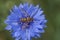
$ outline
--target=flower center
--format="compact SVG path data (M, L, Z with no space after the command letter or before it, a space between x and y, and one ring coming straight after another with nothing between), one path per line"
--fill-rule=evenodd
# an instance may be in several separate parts
M22 18L19 20L23 23L22 28L23 29L28 28L30 24L33 20L33 18L27 17L26 18Z

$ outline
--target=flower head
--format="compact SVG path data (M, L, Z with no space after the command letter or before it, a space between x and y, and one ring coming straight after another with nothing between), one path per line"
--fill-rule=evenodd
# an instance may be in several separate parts
M37 38L35 37L40 37L41 33L44 33L45 32L44 29L46 27L45 23L46 25L47 20L45 18L45 14L44 16L43 11L40 7L39 9L39 5L35 6L34 7L31 3L30 5L27 3L23 3L25 4L20 4L17 8L16 4L12 9L11 11L10 9L10 13L11 13L7 18L5 21L5 22L7 25L7 27L5 29L10 31L13 38L14 36L15 40L21 40L19 39L24 40L31 40L32 37Z

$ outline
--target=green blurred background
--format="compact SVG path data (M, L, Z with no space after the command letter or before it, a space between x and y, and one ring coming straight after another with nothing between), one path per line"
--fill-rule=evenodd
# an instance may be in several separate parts
M35 40L60 40L60 0L0 0L0 40L14 40L11 36L9 32L9 31L4 30L4 29L6 26L6 24L4 24L4 21L9 14L9 10L15 5L20 5L18 4L23 3L28 2L28 3L36 5L39 4L42 9L44 10L44 14L45 14L48 21L47 24L47 28L45 30L46 32L41 36L43 37L36 39L32 39Z

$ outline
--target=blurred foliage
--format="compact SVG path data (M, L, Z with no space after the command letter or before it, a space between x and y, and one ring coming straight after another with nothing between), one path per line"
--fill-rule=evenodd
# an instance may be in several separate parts
M0 40L13 40L9 32L3 29L6 27L6 23L5 25L4 21L9 14L9 10L15 5L19 5L21 3L27 2L31 4L37 5L38 4L41 6L44 11L45 14L48 21L47 24L47 28L45 29L46 31L41 38L35 39L33 40L60 40L60 0L0 0Z

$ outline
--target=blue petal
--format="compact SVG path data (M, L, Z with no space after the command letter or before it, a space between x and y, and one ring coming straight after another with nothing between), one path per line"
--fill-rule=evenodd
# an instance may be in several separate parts
M46 25L44 24L48 21L46 20L42 20L40 24L41 25Z
M34 27L41 29L43 29L43 26L38 24L34 24ZM37 25L38 25L38 26L37 27Z
M12 30L12 26L8 25L5 29L11 31Z
M35 37L35 38L39 37L40 39L40 34L36 34Z
M23 40L27 40L26 35L27 34L23 32L21 35L22 39Z
M44 12L40 10L42 9L39 9L35 16L32 18L40 18L45 16L40 15Z
M16 37L17 38L21 36L20 31L19 29L18 31L17 31L13 33L13 37Z
M42 33L44 33L43 26L42 26L38 24L32 24L32 28L29 30L33 30L33 32ZM37 27L37 25L38 25L38 26ZM39 30L40 29L42 30Z
M23 6L21 3L19 6L19 9L24 7Z
M28 3L25 3L23 6L24 10L28 11L29 7L28 8Z
M23 17L22 16L20 12L18 13L14 13L11 9L10 12L11 14L9 15L14 15L18 17L19 18ZM18 12L18 11L17 10L17 12Z
M33 18L37 21L45 20L45 15L40 15L42 16L36 16Z
M30 38L30 30L28 29L26 29L26 34L27 40L30 40L31 36Z
M20 17L15 14L12 14L7 17L7 18L11 20L18 20Z
M11 25L12 27L13 32L15 32L19 30L21 30L21 26L19 25L15 26L17 25Z
M11 20L7 19L6 21L5 19L5 23L9 25L12 25L10 24L14 25L18 25L18 21L16 20Z
M15 5L12 10L14 14L18 15L18 16L22 17L22 13L19 8Z
M19 38L14 39L17 40L19 40Z
M19 17L15 14L10 14L12 15L9 15L5 21L6 24L17 23L19 21Z
M20 40L20 37L16 37L15 40Z
M38 10L39 6L38 4L34 9L36 10L32 11L31 15L29 16L31 17L35 16Z
M31 4L28 10L29 15L33 14L32 13L35 9L33 5Z

